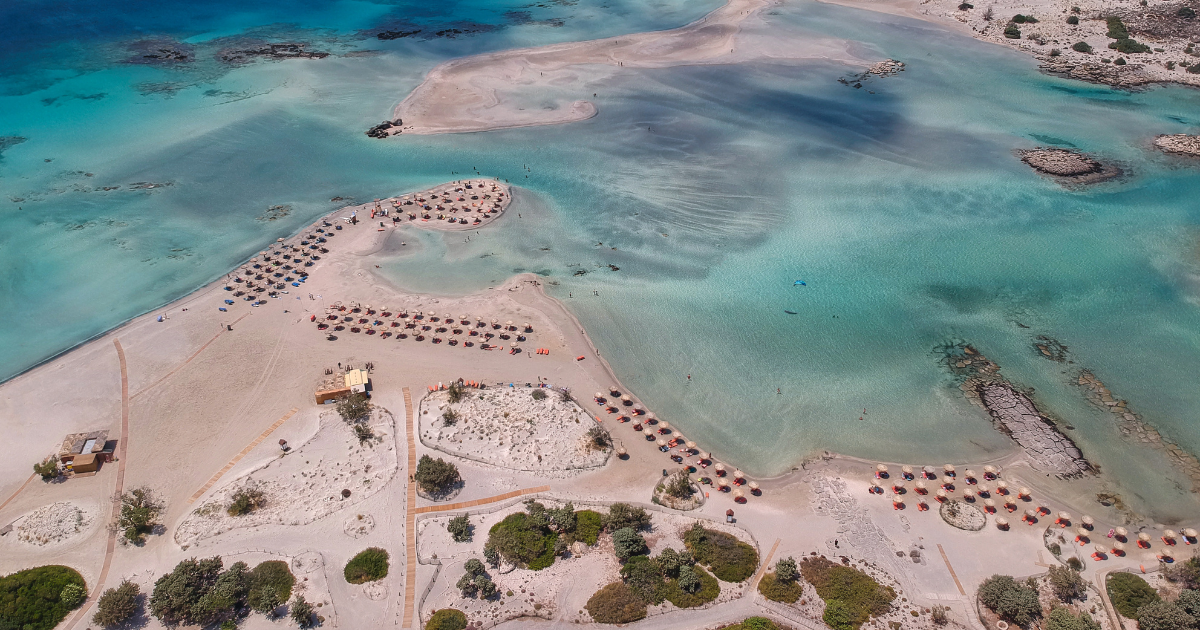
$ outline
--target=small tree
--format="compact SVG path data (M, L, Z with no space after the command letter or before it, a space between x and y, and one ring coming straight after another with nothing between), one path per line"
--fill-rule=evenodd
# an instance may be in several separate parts
M425 626L425 630L464 630L467 626L467 620L465 614L461 611L450 608L435 611Z
M447 529L455 542L466 542L472 539L472 529L468 515L461 515L451 519L447 525Z
M548 396L545 391L541 388L537 388L532 391L532 396L533 400L538 401L545 400Z
M646 550L646 544L644 538L636 531L633 528L627 527L615 531L612 535L614 546L615 555L622 560L627 560L633 556L643 554Z
M448 406L442 416L444 426L452 426L459 420L459 414L452 408Z
M1188 589L1181 592L1175 603L1188 614L1199 619L1200 619L1200 591L1192 590Z
M686 565L679 568L678 584L681 589L688 593L694 593L700 589L702 585L701 580L691 565Z
M478 593L483 600L492 597L496 591L495 585L487 575L483 563L473 557L464 564L464 574L455 586L462 592L464 597L472 596Z
M40 475L43 481L50 481L59 477L60 475L59 461L56 457L52 456L39 463L34 463L33 468L36 474Z
M590 428L587 433L588 447L592 450L604 450L612 446L612 441L611 434L601 426L597 425Z
M1063 607L1055 607L1047 616L1046 621L1045 630L1101 630L1100 624L1094 621L1088 613L1084 612L1077 616L1073 614L1067 609Z
M485 546L483 552L484 557L486 562L493 567L498 568L500 563L500 555L494 546Z
M625 503L615 503L610 506L605 525L610 532L625 528L631 528L635 530L649 529L651 522L650 516L642 507L635 507Z
M664 492L669 496L679 499L686 499L692 496L693 492L690 478L686 469L682 469L671 475L665 485Z
M1056 596L1063 602L1069 602L1081 596L1085 587L1086 583L1078 572L1068 567L1058 566L1052 566L1049 570L1049 581Z
M672 578L678 577L682 568L686 566L690 566L694 564L694 560L690 552L687 551L679 552L672 548L668 548L663 550L655 560L662 574L667 577Z
M550 528L558 532L570 532L575 530L577 521L574 507L571 502L568 502L560 507L547 510L547 514Z
M121 496L121 507L116 526L123 534L125 540L131 543L140 544L158 523L158 519L164 508L163 504L156 499L148 487L138 487Z
M68 583L62 589L59 596L59 601L68 609L73 610L82 604L87 599L87 593L83 586L75 583Z
M949 622L948 613L948 608L944 606L936 605L931 610L931 619L936 625L941 626L945 625Z
M168 625L207 623L199 617L206 617L210 607L200 611L200 600L214 587L223 565L220 556L199 560L193 558L181 561L172 571L163 575L157 580L149 601L150 613Z
M305 599L302 595L297 595L290 607L290 618L301 628L309 628L313 626L314 607L309 603Z
M138 612L139 604L140 587L135 583L125 580L117 587L108 589L102 594L97 603L97 610L92 619L92 623L108 628L120 625L131 619Z
M778 560L775 570L775 575L776 579L782 582L791 582L797 579L799 575L797 564L793 557L789 557Z
M428 455L423 455L419 461L414 477L420 488L427 493L436 494L444 494L461 482L461 477L455 465L447 462L440 458L435 460Z
M350 584L358 584L381 579L387 576L389 569L389 555L386 550L376 547L370 547L359 553L348 562L344 570L344 577Z
M1189 630L1195 627L1196 619L1189 615L1173 602L1159 600L1141 606L1137 612L1138 630Z
M461 384L455 381L447 388L448 401L451 403L458 403L465 397L466 393L465 387Z
M372 405L366 395L362 393L352 393L339 399L336 405L336 409L343 420L349 423L356 423L365 421L369 415L372 409Z
M1011 622L1024 627L1041 614L1041 606L1038 600L1037 590L1029 585L1017 583L1011 576L993 575L982 583L978 592L978 597L982 603L1001 617Z

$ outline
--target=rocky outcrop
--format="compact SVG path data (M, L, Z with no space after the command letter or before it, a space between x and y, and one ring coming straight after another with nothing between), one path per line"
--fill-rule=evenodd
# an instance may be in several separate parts
M1176 134L1170 135L1159 135L1154 140L1154 146L1163 152L1194 157L1200 157L1200 135Z
M1030 150L1017 151L1022 161L1040 173L1051 176L1064 183L1085 184L1095 183L1118 177L1122 171L1114 166L1106 165L1083 153L1069 149L1040 147Z
M1059 431L1051 421L1043 415L1026 395L1017 391L1007 382L978 383L977 388L980 400L1000 429L1011 437L1023 448L1035 467L1062 477L1075 477L1092 470L1092 466L1073 442Z
M398 118L390 121L385 121L369 129L366 133L367 136L382 139L389 137L393 132L390 130L395 129L394 133L401 133L400 127L402 124L402 119Z
M884 77L892 76L905 70L905 63L892 59L888 59L872 65L866 73Z
M134 42L128 46L133 55L127 59L127 63L142 64L171 64L188 63L195 60L195 46L170 39L148 39Z
M1101 84L1124 89L1143 87L1158 82L1143 72L1143 66L1139 64L1116 65L1096 63L1076 63L1064 61L1051 61L1040 66L1041 70L1050 74L1097 84Z
M308 51L305 44L295 43L268 43L244 47L233 47L220 50L217 54L217 59L225 63L233 65L248 63L258 58L273 59L294 59L298 58L319 59L329 56L328 52L314 51Z

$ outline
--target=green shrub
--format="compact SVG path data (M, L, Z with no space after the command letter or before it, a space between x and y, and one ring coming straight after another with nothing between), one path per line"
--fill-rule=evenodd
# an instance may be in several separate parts
M1066 18L1066 23L1070 25L1079 25L1079 17L1075 15L1071 15Z
M1088 613L1084 612L1077 616L1073 614L1067 609L1063 607L1056 607L1047 615L1046 619L1045 630L1101 630L1100 624L1094 621Z
M866 574L856 569L833 562L822 556L810 556L802 560L800 571L804 578L815 587L818 594L827 604L827 609L835 601L845 608L851 627L856 628L873 616L883 614L889 610L896 595L891 588L880 584ZM838 611L838 619L842 615Z
M775 568L775 574L778 580L785 582L790 582L795 581L799 578L799 574L797 564L794 558L790 556L778 561Z
M545 527L540 526L525 512L515 512L490 528L488 540L485 547L495 550L505 561L520 566L526 566L547 552L546 539L549 532ZM553 546L549 551L553 554Z
M164 508L161 502L157 500L149 489L145 487L138 487L121 496L122 502L117 522L117 526L123 533L125 540L131 543L138 544L142 542L148 534L152 533Z
M386 550L376 547L371 547L359 553L349 561L344 570L344 576L347 582L354 584L359 584L371 581L375 581L387 576L389 568L389 555Z
M694 493L689 475L686 469L681 469L670 476L665 484L664 492L669 496L679 499L686 499L691 497Z
M467 626L467 620L465 614L461 611L451 608L436 610L425 625L425 630L464 630Z
M615 624L621 624L628 623L645 618L647 613L646 605L634 592L630 587L623 582L613 582L602 588L591 596L585 606L592 619L598 623Z
M787 603L795 603L803 592L803 586L794 580L788 581L781 580L775 572L769 572L764 574L758 585L759 592L769 600Z
M1091 46L1085 42L1079 41L1072 45L1072 49L1077 52L1085 53L1089 53L1093 50Z
M73 609L62 598L64 589L71 584L86 592L86 585L81 575L73 569L59 565L49 565L21 571L0 578L0 628L7 626L19 630L51 630Z
M592 450L597 450L602 451L612 446L612 440L611 436L607 430L597 425L590 428L587 433L588 446Z
M224 611L212 593L222 570L223 564L219 555L211 558L199 560L192 558L179 562L173 570L161 576L156 582L149 600L151 614L168 625L208 623L217 619L211 619ZM222 602L230 608L236 603L236 599L230 602Z
M651 524L651 516L642 508L623 503L615 503L610 506L605 525L609 532L613 532L619 529L630 528L637 530L649 529Z
M107 589L100 597L97 603L97 610L92 619L93 623L107 628L117 626L131 619L138 611L140 588L136 583L125 580L117 587Z
M231 516L238 516L250 513L265 505L265 495L261 490L251 487L247 487L237 490L231 498L231 502L227 509L227 513Z
M1021 39L1021 32L1018 27L1014 24L1008 24L1003 33L1004 37L1011 39Z
M451 519L447 525L447 529L455 542L466 542L472 539L472 529L468 515L461 515Z
M576 526L574 534L576 539L583 542L588 545L595 545L599 534L603 527L603 518L601 514L591 510L580 510L575 513L576 519Z
M707 565L718 579L728 582L740 582L750 577L758 567L758 555L754 547L739 540L730 534L705 528L698 522L684 535L684 542L698 564Z
M458 403L466 397L466 389L460 382L454 381L447 389L448 399L449 403Z
M1048 578L1055 595L1063 602L1069 602L1082 596L1086 588L1086 582L1077 571L1068 567L1053 566L1049 569Z
M420 459L414 476L418 485L424 492L432 494L445 494L461 481L461 477L455 465L444 461L441 457L435 460L428 455L423 455Z
M1196 11L1190 7L1184 6L1178 9L1175 14L1178 17L1184 19L1194 19L1196 16Z
M969 10L974 8L973 4L965 2L958 5L958 10L963 11Z
M336 409L343 420L349 423L358 423L366 420L370 413L372 406L366 395L362 393L354 393L340 398L336 404Z
M75 583L68 583L63 587L59 597L61 603L69 610L75 609L85 601L87 597L87 593L83 586Z
M993 575L982 583L978 591L978 596L981 603L1002 618L1021 626L1026 626L1033 620L1041 615L1042 608L1038 600L1037 590L1029 583L1017 583L1011 576Z
M537 388L532 391L532 398L536 401L540 401L546 399L547 395L543 388Z
M1107 589L1114 608L1122 615L1128 618L1135 619L1141 606L1159 600L1156 590L1140 577L1131 573L1123 572L1109 574L1106 583Z
M36 474L40 475L43 481L49 481L59 477L60 473L59 464L59 460L54 456L50 456L45 460L32 466Z
M1011 21L1018 24L1031 23L1036 23L1039 21L1033 16L1028 16L1020 14L1016 14Z
M1067 567L1080 572L1083 568L1083 564L1077 557L1071 557L1067 559L1066 564Z
M1185 612L1175 603L1159 600L1142 605L1138 611L1138 630L1189 630L1195 627L1196 619Z
M290 618L301 628L309 628L313 626L315 609L302 595L297 595L295 599L290 606Z
M543 552L527 563L527 568L536 571L552 566L555 561L557 554L556 550L559 537L558 532L548 532L542 535L542 542Z
M637 555L630 558L620 569L620 574L625 584L629 586L640 599L647 604L658 604L662 602L665 596L666 583L664 579L659 564L645 555ZM618 530L622 531L633 531L631 530Z
M823 616L823 621L831 628L835 630L855 630L858 626L853 623L854 617L846 603L839 600L831 600L826 602L826 606Z
M1186 72L1194 74L1200 74L1200 63L1199 63L1186 67Z
M716 599L720 592L720 586L718 580L698 566L685 566L680 569L679 578L667 581L664 594L665 599L680 608L690 608L703 605Z
M1106 19L1108 29L1107 36L1112 39L1128 39L1130 35L1126 27L1118 16L1110 16L1104 19Z
M1181 592L1175 603L1188 614L1194 617L1200 618L1200 591L1192 590L1188 589Z
M1150 52L1150 47L1132 39L1127 38L1120 39L1109 44L1109 48L1125 54Z
M620 560L627 560L634 556L644 554L647 550L645 541L641 534L631 528L627 527L613 531L612 537L615 554Z
M764 617L756 617L747 618L738 624L724 627L722 630L780 630L778 625L769 619Z
M295 581L295 577L290 571L287 563L282 561L266 561L256 566L248 575L248 585L247 602L253 610L264 614L269 613L289 600Z

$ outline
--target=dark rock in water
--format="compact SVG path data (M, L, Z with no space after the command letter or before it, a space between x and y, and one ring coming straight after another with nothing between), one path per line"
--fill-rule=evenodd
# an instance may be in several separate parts
M1022 161L1037 171L1057 178L1061 181L1069 183L1095 183L1121 176L1122 170L1114 166L1106 165L1079 151L1069 149L1040 147L1030 150L1017 151Z
M401 133L399 128L402 124L402 119L398 118L391 121L385 121L369 129L366 133L367 136L381 139L389 137L391 134L390 130L394 128L396 129L395 133Z
M195 49L192 45L170 39L148 39L134 42L129 45L132 56L126 60L127 63L142 64L169 64L188 63L195 60Z
M173 182L158 183L146 182L137 182L129 185L129 190L149 190L164 187L168 187L173 185Z
M319 59L327 57L330 53L319 51L308 51L305 44L297 43L267 43L243 47L233 47L220 50L217 54L217 59L228 64L241 64L248 63L257 58L276 59L294 59L298 58Z
M1043 415L1029 397L1003 382L978 383L977 390L980 399L1001 430L1012 437L1023 449L1036 468L1068 478L1092 471L1092 467L1074 443L1057 429L1053 422Z
M399 39L416 35L422 32L421 28L408 31L398 30L388 30L377 32L376 37L380 40L390 40Z
M27 138L19 136L0 136L0 160L2 160L4 151L13 146L26 142Z

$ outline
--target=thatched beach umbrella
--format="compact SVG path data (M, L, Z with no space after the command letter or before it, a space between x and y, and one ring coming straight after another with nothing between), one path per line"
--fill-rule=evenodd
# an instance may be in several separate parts
M725 467L723 463L717 463L714 467L715 469L718 473L723 472L725 471Z
M905 483L903 479L898 479L893 481L893 489L898 488L902 489L905 487Z
M1090 533L1085 529L1081 527L1076 528L1076 533L1078 538L1083 539L1089 539Z
M651 429L647 428L642 430L643 435L644 435L648 438L649 438L653 435L653 431Z
M1198 534L1197 530L1190 528L1186 528L1182 530L1183 536L1188 539L1196 539Z
M1008 528L1008 522L1006 518L997 516L995 519L995 522L998 528L1003 530Z
M631 400L630 396L626 394L627 395L621 395L620 398L621 401L626 403L631 401Z
M634 411L639 412L643 412L644 408L642 404L638 403L639 404L634 404L633 407Z
M661 438L656 439L656 444L660 449L666 446L666 440Z
M660 431L664 431L670 428L670 426L668 422L664 421L660 421L658 424Z
M758 483L754 481L750 481L748 485L751 491L757 491L761 488L760 487Z
M719 478L716 482L717 486L720 488L725 487L729 487L729 482L723 478Z
M967 488L963 490L964 499L972 502L975 498L976 494L974 489L970 488Z
M923 467L923 472L925 476L931 478L935 478L936 472L933 466L927 465Z
M697 445L696 442L692 441L687 441L685 445L688 450L690 450L695 449Z
M1086 527L1090 528L1094 526L1094 519L1089 515L1085 515L1081 517L1081 521L1084 525Z
M653 412L649 412L645 414L646 416L647 421L653 422L657 422L657 418L655 413Z
M949 476L944 476L942 479L942 486L948 486L953 485L955 479Z
M603 394L600 392L595 392L594 397L597 400L603 400L604 398Z
M1018 498L1024 498L1029 496L1031 492L1029 488L1025 487L1020 487L1018 491Z
M1068 522L1072 519L1070 513L1062 511L1057 514L1056 522Z
M1177 537L1177 533L1173 530L1168 529L1164 531L1163 539L1167 541L1174 541Z
M1102 555L1106 555L1110 550L1104 545L1098 544L1094 546L1095 554Z
M700 451L698 456L702 461L711 459L711 455L709 452L705 451Z
M926 482L919 480L914 483L917 492L923 494L926 492Z
M1006 498L1005 503L1006 507L1011 511L1015 508L1016 504L1016 500L1011 496Z
M936 497L940 500L944 500L948 495L947 491L939 488L936 493Z
M879 473L886 474L888 471L888 467L881 463L876 465L876 469L877 473Z
M1139 532L1138 537L1139 541L1146 543L1150 543L1151 537L1148 533L1144 532Z
M1004 494L1007 492L1007 482L1003 480L996 481L996 490L1002 494Z
M943 471L950 474L954 474L955 470L954 466L950 464L945 464L943 467Z
M911 478L913 474L913 468L908 465L904 465L901 469L903 475L907 478Z
M980 495L985 495L989 494L989 487L985 484L978 484L976 490Z
M965 478L969 480L971 479L975 479L976 477L975 471L971 469L965 469L964 474Z
M736 469L733 474L733 478L736 480L740 479L744 479L744 475L742 471L740 469Z
M627 453L626 449L622 446L616 449L616 454L619 456L623 456L627 454Z
M878 481L873 478L870 482L870 492L874 493L882 491L882 489Z
M984 503L989 512L993 511L995 507L995 501L992 499L985 499Z
M1128 534L1128 530L1124 527L1116 527L1114 531L1116 536L1121 539L1127 538Z
M615 385L611 385L613 386L610 386L609 390L612 395L618 395L620 392L617 386Z
M1125 555L1125 548L1123 544L1119 542L1115 542L1112 546L1112 550L1115 555L1121 556Z
M732 494L735 501L737 500L744 499L744 494L740 489L738 490L734 490Z

